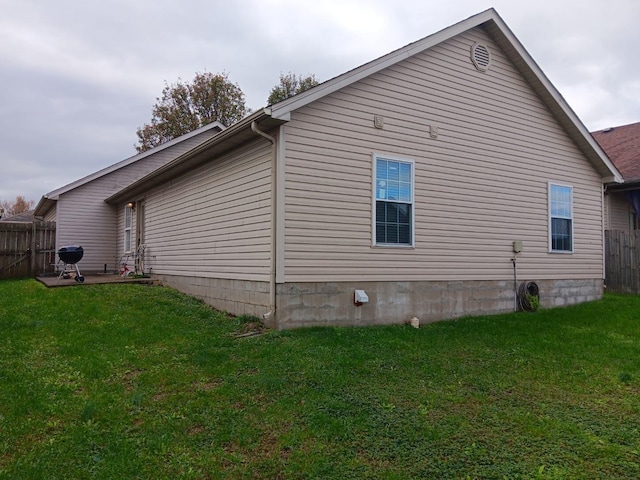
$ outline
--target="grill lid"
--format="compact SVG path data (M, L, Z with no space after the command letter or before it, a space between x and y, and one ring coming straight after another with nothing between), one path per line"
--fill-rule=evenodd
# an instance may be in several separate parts
M70 245L61 247L58 251L58 255L61 260L66 263L77 263L82 259L84 251L82 246L78 245Z

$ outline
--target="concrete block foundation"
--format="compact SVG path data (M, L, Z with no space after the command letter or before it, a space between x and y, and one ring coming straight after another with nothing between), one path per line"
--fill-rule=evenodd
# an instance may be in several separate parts
M153 278L158 280L163 284L184 293L200 299L217 309L235 315L246 315L259 317L269 310L269 282L263 282L243 280L209 278L167 275L153 275Z
M290 283L278 285L277 306L277 326L282 329L324 325L369 325L403 323L415 316L423 323L474 315L484 315L510 312L515 310L515 294L512 280L488 281L473 281L361 282ZM569 305L599 299L603 294L603 279L587 279L583 280L534 280L539 285L541 308ZM370 302L357 307L354 303L354 293L356 289L365 290Z
M512 280L461 281L349 282L318 282L277 284L277 312L275 322L271 321L270 326L285 329L312 326L354 326L404 323L415 316L423 323L475 315L484 315L510 312L515 310L515 296ZM260 317L269 310L269 282L160 275L154 275L161 283L201 299L215 308L237 315L248 315ZM600 299L603 294L603 279L584 279L578 280L564 279L560 280L534 280L539 286L541 308L548 308L574 304ZM354 293L356 289L366 291L370 302L359 306L354 305Z

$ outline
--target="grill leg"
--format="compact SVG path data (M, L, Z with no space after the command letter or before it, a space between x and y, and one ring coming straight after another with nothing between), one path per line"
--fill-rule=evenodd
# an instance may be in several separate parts
M61 269L59 267L59 273L57 278L58 282L64 275L66 271L66 262ZM58 264L59 266L59 263Z
M82 283L84 282L84 278L81 274L78 266L76 262L74 265L76 272L76 281L80 283Z
M63 268L61 269L57 280L59 280L61 278L68 279L69 277L69 273L71 269L71 266L65 262L63 264Z

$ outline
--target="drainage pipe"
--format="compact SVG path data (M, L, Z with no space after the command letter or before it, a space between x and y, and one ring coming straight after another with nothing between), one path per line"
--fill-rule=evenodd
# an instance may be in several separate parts
M269 281L270 303L270 311L263 315L263 319L267 322L275 326L276 301L276 258L277 212L277 198L276 194L277 180L276 176L277 172L277 154L276 139L258 128L257 121L251 122L251 131L271 142L271 220L270 243L270 276Z
M517 275L517 265L516 261L517 253L514 252L514 255L512 259L514 276L514 311L518 312L518 296Z

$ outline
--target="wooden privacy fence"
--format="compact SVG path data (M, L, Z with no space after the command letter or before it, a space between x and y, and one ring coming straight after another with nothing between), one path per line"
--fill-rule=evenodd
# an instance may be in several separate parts
M607 230L605 233L605 283L608 292L640 294L640 231L627 232L614 230Z
M33 223L22 223L0 222L0 279L31 277L51 270L50 265L55 262L55 222L41 222L37 221Z

